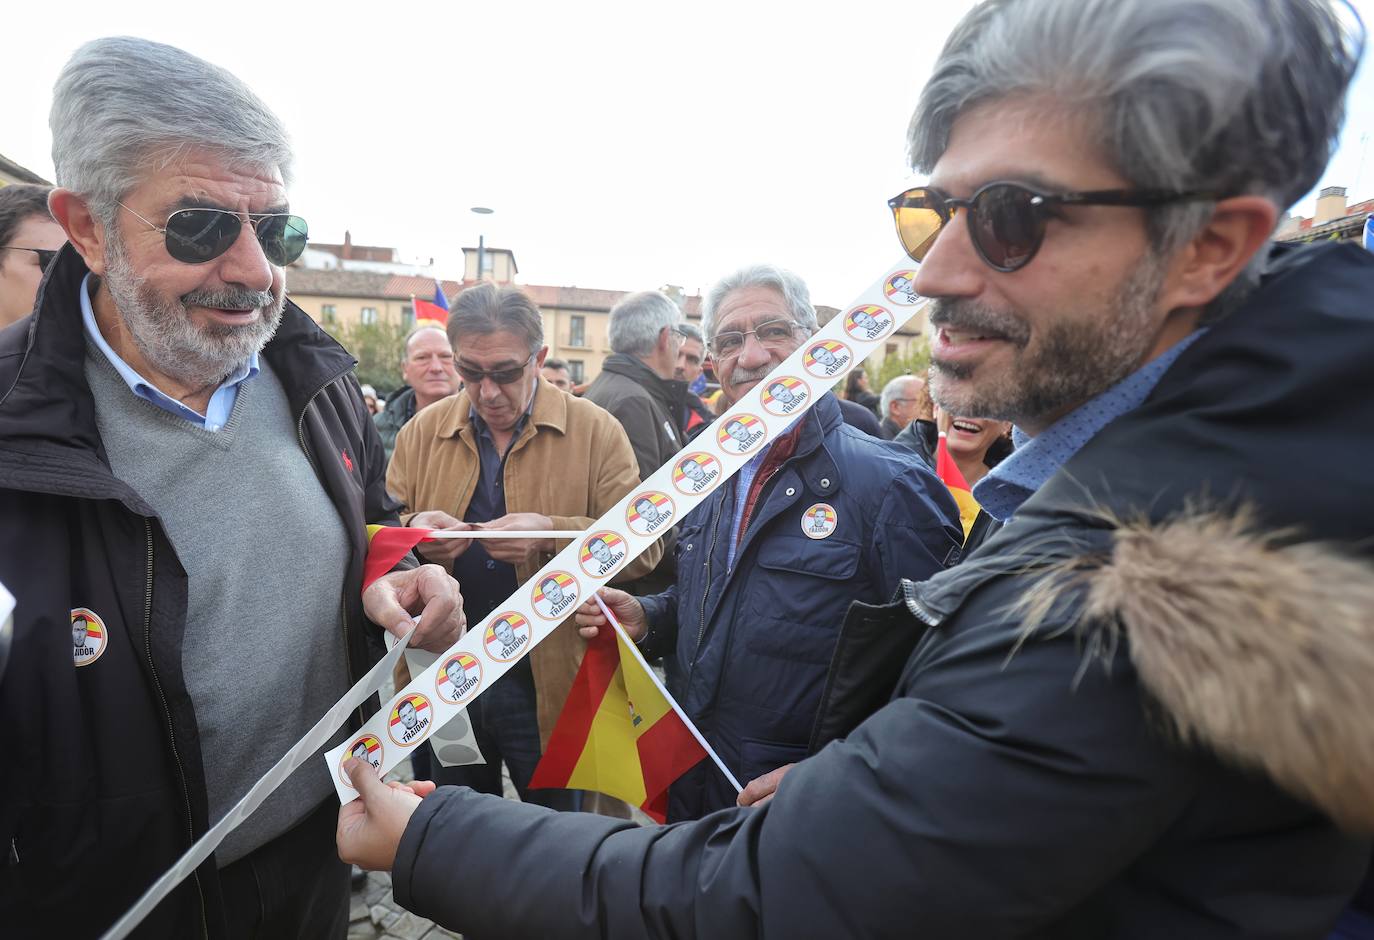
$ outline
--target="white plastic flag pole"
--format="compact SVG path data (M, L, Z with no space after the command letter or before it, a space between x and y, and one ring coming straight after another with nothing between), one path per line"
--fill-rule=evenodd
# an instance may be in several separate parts
M528 539L555 539L574 540L583 534L582 530L537 530L529 531L473 529L469 530L432 530L427 539L503 539L507 540Z
M595 592L593 597L607 620L631 651L639 665L650 678L685 726L704 749L737 792L742 792L743 788L712 747L681 708L643 657L635 643L628 635L603 600L599 592Z

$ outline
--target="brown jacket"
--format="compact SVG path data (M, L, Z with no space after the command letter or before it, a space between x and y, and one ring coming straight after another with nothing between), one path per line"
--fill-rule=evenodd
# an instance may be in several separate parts
M550 516L555 529L584 530L641 482L636 461L625 431L611 414L590 402L564 394L541 378L530 419L512 446L503 474L506 506L508 513L531 512ZM441 510L461 519L475 490L479 469L475 432L470 425L471 404L465 391L423 409L400 430L387 475L387 490L403 504L402 523L420 511ZM544 746L564 704L585 648L569 619L531 652L541 739ZM620 582L644 576L655 567L663 551L657 542L621 571ZM533 564L516 566L517 579L524 584L553 556L542 552Z

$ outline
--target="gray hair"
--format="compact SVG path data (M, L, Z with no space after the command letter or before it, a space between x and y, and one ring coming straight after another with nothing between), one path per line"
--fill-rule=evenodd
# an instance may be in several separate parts
M889 414L889 407L892 402L901 397L905 397L904 390L909 382L923 382L919 377L911 375L899 375L891 380L884 386L880 398L880 409L881 417L886 418Z
M454 301L447 325L448 336L452 347L458 349L460 335L511 332L524 339L530 353L535 354L544 344L542 319L539 309L531 299L515 286L499 287L487 281L464 290Z
M1344 118L1344 96L1363 50L1364 29L1353 9L1342 3L1354 22L1342 20L1334 0L987 0L966 15L950 36L922 93L909 128L912 167L928 174L947 147L954 122L971 107L1004 98L1042 94L1094 121L1094 132L1117 171L1135 187L1173 191L1202 191L1221 195L1261 194L1285 209L1315 185L1329 160ZM1147 231L1156 254L1167 258L1193 237L1210 216L1213 203L1193 200L1147 211ZM1264 251L1239 281L1255 283Z
M681 322L679 328L686 339L690 339L704 344L704 338L701 329L694 324L686 322Z
M772 288L780 293L793 320L811 334L817 329L817 320L806 283L797 275L785 269L769 264L754 264L737 270L723 277L712 286L702 303L702 324L708 343L715 337L717 310L731 292L753 287Z
M49 120L53 139L52 152L58 184L86 198L94 213L108 224L120 200L139 183L144 173L171 163L189 147L203 147L221 154L230 166L255 170L277 170L289 185L292 156L288 136L279 118L239 79L224 69L174 47L134 37L108 37L86 43L75 52L57 78Z
M639 356L644 356L652 353L662 328L678 326L681 320L681 312L675 303L662 292L650 290L631 294L614 306L610 312L608 334L610 346L613 352Z

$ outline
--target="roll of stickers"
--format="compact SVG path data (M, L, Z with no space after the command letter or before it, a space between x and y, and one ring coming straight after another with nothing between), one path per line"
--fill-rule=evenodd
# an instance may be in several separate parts
M450 721L571 615L576 608L780 435L825 392L892 335L927 302L910 289L916 274L913 262L905 258L800 347L712 425L607 512L494 611L421 672L349 741L324 755L342 803L357 797L341 767L360 742L367 741L369 759L384 774Z
M700 503L788 427L820 397L929 302L912 291L917 265L905 256L840 315L815 334L709 428L595 522L493 613L427 666L356 733L323 756L342 803L358 796L342 773L342 762L351 755L367 760L382 775L391 769L423 741L431 738L573 613L576 607ZM384 685L406 645L399 642L198 841L103 936L103 940L123 939L298 767L345 723L350 713ZM445 762L466 763L465 755L453 754Z

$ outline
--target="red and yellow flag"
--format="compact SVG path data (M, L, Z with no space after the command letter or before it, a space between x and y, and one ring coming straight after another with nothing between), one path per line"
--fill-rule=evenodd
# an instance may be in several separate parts
M620 634L606 626L588 644L587 651L544 754L529 784L535 788L566 788L598 791L636 805L661 824L666 819L668 786L708 754Z
M364 590L380 577L391 571L417 544L428 539L432 529L376 525L367 525L369 545L364 569L362 586Z
M964 535L967 539L980 509L971 492L970 487L948 450L945 431L940 431L937 448L936 473L952 494L958 507Z

